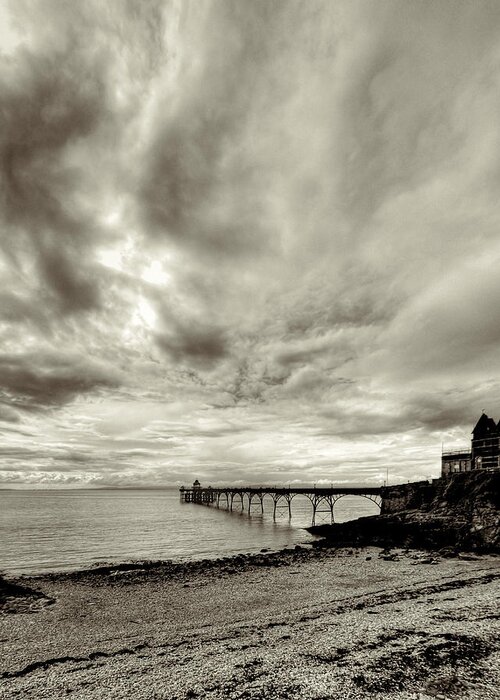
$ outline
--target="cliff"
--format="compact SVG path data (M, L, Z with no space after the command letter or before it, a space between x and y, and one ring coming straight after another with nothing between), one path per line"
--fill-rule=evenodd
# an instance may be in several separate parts
M339 546L371 545L426 548L433 549L448 548L465 551L500 552L500 472L473 471L436 480L431 484L423 481L384 489L382 511L380 515L351 521L346 523L313 527L309 531L325 538L324 545Z

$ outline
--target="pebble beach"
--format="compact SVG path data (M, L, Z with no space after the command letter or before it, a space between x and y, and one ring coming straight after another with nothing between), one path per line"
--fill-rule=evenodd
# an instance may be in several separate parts
M426 552L394 550L389 553L373 548L343 550L300 547L290 550L187 563L153 562L106 566L86 571L11 579L2 599L0 622L1 657L0 692L1 699L41 700L68 697L75 700L120 699L168 700L194 698L266 698L427 700L431 698L471 698L497 700L500 683L500 659L498 599L500 576L500 558L494 555L433 557Z

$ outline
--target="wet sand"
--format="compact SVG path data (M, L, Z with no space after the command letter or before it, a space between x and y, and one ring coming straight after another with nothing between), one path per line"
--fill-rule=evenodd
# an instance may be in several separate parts
M39 699L69 697L80 700L135 698L154 699L215 698L416 699L464 697L497 700L500 683L500 659L498 597L500 577L500 557L492 556L432 559L427 553L411 552L380 558L380 548L357 550L304 549L182 565L158 564L131 569L108 566L102 570L20 579L15 583L29 590L5 598L0 623L1 656L0 698Z

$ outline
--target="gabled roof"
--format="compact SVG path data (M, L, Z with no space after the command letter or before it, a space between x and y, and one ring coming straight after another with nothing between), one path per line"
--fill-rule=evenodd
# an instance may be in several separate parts
M474 428L472 432L475 439L489 434L497 432L497 426L494 420L486 415L487 414L483 413L482 414Z

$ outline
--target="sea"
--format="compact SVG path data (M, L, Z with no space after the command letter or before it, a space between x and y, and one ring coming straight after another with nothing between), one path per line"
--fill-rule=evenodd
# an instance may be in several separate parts
M21 575L83 569L99 564L149 559L182 561L206 558L219 558L241 553L255 553L264 549L272 551L301 544L311 543L315 538L304 529L311 524L311 504L305 497L297 496L292 500L292 519L285 508L278 510L275 522L273 518L271 498L264 499L264 513L260 513L260 505L253 502L250 514L245 500L245 511L235 501L233 513L222 508L181 502L178 490L121 489L65 490L0 490L0 572ZM378 513L377 505L364 498L346 495L335 504L335 522L342 522ZM319 513L315 523L329 522L329 514Z

